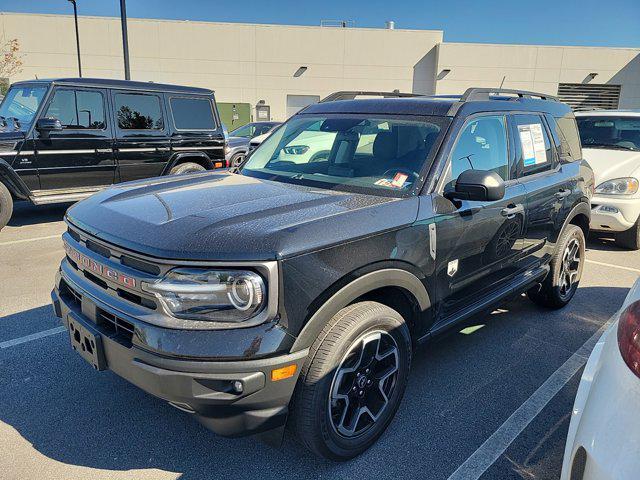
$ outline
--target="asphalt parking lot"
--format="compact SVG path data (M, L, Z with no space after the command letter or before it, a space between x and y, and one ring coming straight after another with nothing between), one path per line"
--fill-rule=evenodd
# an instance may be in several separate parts
M65 228L61 220L67 206L33 207L19 205L11 223L0 234L0 461L1 479L90 479L308 478L558 479L573 400L586 356L603 325L619 307L630 286L640 274L640 253L618 250L609 240L590 240L582 283L572 303L563 311L543 311L521 296L493 313L477 319L477 326L432 343L415 355L410 384L395 420L380 441L360 458L342 465L313 458L290 436L279 450L252 438L226 439L213 435L183 413L148 395L108 372L96 373L71 348L49 306L49 294L57 266L63 254L60 236Z

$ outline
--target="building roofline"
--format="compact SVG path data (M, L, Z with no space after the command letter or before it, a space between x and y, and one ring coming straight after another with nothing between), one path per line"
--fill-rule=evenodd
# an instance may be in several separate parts
M575 49L606 49L627 50L640 53L640 48L634 47L599 46L590 45L592 46L570 45L522 44L502 43L471 42L450 42L444 41L439 44L442 45L477 46L502 47L516 47L520 48L524 47L541 48L552 48Z

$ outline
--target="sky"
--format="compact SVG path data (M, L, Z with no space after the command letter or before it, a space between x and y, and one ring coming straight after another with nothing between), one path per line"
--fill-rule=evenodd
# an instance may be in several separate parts
M386 20L395 20L396 28L444 30L444 41L453 42L505 43L529 44L640 47L640 0L442 0L438 1L426 0L327 0L321 1L284 0L127 0L128 17L251 23L306 25L319 25L321 20L353 20L356 27L383 27ZM47 13L72 14L72 5L66 0L0 0L0 12ZM119 16L119 0L77 0L79 15Z

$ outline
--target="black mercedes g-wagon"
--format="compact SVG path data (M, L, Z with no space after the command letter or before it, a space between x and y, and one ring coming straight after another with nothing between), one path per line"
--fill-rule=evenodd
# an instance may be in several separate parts
M559 308L567 304L576 292L583 268L593 182L593 172L582 159L574 117L569 107L547 96L525 92L472 89L456 99L431 97L348 100L315 104L298 113L270 136L236 171L152 179L113 186L73 206L67 213L68 230L63 236L66 252L52 294L55 312L69 330L72 347L97 370L108 369L199 420L213 431L230 436L267 431L280 433L287 422L312 452L336 460L350 459L371 446L391 422L404 393L414 348L451 327L470 321L522 291L542 307Z
M205 89L143 82L80 78L26 81L13 84L0 105L0 230L11 218L14 200L28 200L37 205L80 200L113 183L170 174L187 173L226 166L224 158L224 134L217 110L213 91Z

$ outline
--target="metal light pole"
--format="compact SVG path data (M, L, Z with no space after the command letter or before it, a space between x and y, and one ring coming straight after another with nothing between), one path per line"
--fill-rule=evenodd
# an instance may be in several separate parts
M73 5L74 13L75 29L76 35L77 51L78 65L79 77L82 77L81 63L80 50L79 33L78 26L77 9L76 0L67 0Z
M130 71L129 60L128 41L127 24L126 13L126 0L120 0L121 19L122 29L123 48L124 60L124 71L126 80L130 80Z

